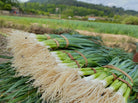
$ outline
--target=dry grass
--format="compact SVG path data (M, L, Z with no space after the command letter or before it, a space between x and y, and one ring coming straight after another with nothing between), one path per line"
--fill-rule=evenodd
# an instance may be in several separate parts
M131 37L123 35L117 35L111 34L97 33L80 30L78 30L76 31L83 35L94 36L101 36L103 40L105 45L111 47L115 47L122 48L126 51L130 52L134 52L135 54L136 50L136 44L134 43L138 42L138 39Z

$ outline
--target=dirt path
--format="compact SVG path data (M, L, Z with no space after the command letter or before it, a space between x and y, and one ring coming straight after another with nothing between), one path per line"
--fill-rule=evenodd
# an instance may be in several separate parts
M136 52L136 44L134 43L138 42L138 39L131 37L123 35L108 34L101 33L97 33L80 30L77 30L77 32L79 32L81 34L91 36L100 36L103 40L105 45L111 47L117 47L122 48L127 51L130 52Z

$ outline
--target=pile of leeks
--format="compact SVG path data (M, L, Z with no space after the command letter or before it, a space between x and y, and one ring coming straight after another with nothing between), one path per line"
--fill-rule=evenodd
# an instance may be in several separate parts
M73 61L77 60L80 66L80 70L79 73L83 80L86 81L94 83L98 83L102 85L104 87L99 91L93 91L93 93L98 94L94 96L96 102L98 101L99 103L106 100L112 103L112 100L117 99L119 98L115 98L113 97L121 94L125 102L125 103L128 102L133 103L137 102L138 82L138 64L134 63L132 60L132 55L123 51L119 49L115 49L103 46L103 42L99 39L100 38L77 35L62 34L69 40L69 44L67 48L65 48L66 46L66 40L62 37L59 35L51 34L50 37L52 38L47 40L47 36L45 35L37 35L36 37L39 42L43 42L45 46L47 46L50 48L51 54L55 57L57 62L61 65L66 67L77 68L78 68L78 66L75 61ZM41 101L40 96L42 95L37 93L37 89L31 86L32 81L28 82L29 78L30 77L15 77L16 71L15 73L15 68L11 67L11 62L7 62L7 63L0 64L0 101L3 102L9 102L14 103L18 102L25 103L31 103L35 102L40 103ZM120 72L116 70L110 68L104 67L106 65L112 65L126 72L133 79L133 83L131 82L127 76ZM75 97L80 98L82 98L79 100L86 100L83 97L84 94L79 94L79 97L77 93L72 96L68 95L64 98L64 102L65 101L73 100L69 102L72 102L76 100L71 99ZM113 72L117 77L122 79L128 82L132 87L132 89L125 83L115 78L112 74ZM75 52L78 51L82 54L87 58L87 67L86 64L86 60L79 53ZM73 60L69 57L67 53L70 53L73 57L75 59ZM58 48L56 42L52 39L56 39L59 43L60 44ZM92 69L93 67L96 71L96 72ZM72 86L72 90L74 89ZM95 88L94 85L93 88ZM107 91L110 90L110 92ZM70 93L69 91L68 94Z

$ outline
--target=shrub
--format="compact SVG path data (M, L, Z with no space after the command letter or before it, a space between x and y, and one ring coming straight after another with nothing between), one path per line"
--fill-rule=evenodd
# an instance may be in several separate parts
M0 28L5 27L5 20L0 20Z
M138 17L134 16L128 16L130 17L126 17L123 21L124 24L127 24L138 25Z

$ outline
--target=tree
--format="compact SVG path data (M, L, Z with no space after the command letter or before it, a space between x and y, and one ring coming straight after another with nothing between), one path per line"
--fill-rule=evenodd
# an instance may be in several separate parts
M122 22L126 24L137 25L138 25L138 17L134 16L128 16L130 17L126 17Z
M5 10L11 10L12 7L11 4L5 4L4 7Z
M0 9L9 10L11 10L12 6L18 7L19 5L19 4L18 0L0 0Z
M1 0L0 3L0 9L3 9L4 4Z
M74 15L73 10L71 9L67 9L65 10L64 10L63 14L67 16L69 16L73 17Z
M0 0L1 1L5 4L10 4L12 6L17 6L19 2L17 1L19 0Z

